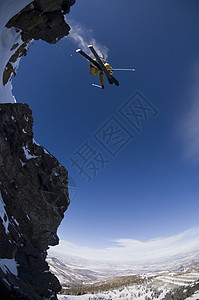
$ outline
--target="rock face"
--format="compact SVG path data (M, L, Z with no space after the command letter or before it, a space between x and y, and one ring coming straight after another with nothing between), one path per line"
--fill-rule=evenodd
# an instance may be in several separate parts
M56 43L60 39L69 34L70 26L65 22L64 18L64 14L69 13L70 9L70 6L74 4L76 0L35 0L30 4L23 9L20 13L15 16L5 25L9 28L14 27L22 31L22 41L26 42L32 39L36 40L41 39L49 43Z
M69 204L68 187L68 174L64 167L60 165L56 158L34 141L32 128L33 122L31 110L27 104L0 104L0 163L0 294L3 299L57 299L56 294L61 288L59 283L55 276L49 272L49 268L45 260L48 246L58 244L57 229Z
M0 90L1 94L0 115L0 232L0 299L23 299L38 300L57 299L56 293L62 289L58 280L51 272L45 259L48 247L57 245L59 241L57 234L57 229L69 204L68 185L68 175L66 169L46 150L34 141L32 128L33 124L32 112L27 104L12 104L11 94L5 99L10 86L11 79L16 73L16 66L20 57L26 54L29 43L34 39L41 39L49 43L54 43L69 33L70 28L65 21L64 14L68 13L75 0L35 0L31 2L27 0L23 3L30 3L8 21L3 28L1 23L2 36L1 45L3 50L5 63L2 59ZM4 9L12 4L14 5L14 11L18 11L16 2L10 0L9 5L2 5Z
M48 264L45 260L47 248L58 244L57 229L69 204L68 185L68 175L66 169L46 150L34 141L32 128L33 124L32 114L28 105L12 103L10 96L6 99L7 91L10 86L11 78L15 75L17 63L20 57L26 54L29 43L34 39L41 39L49 43L54 43L69 33L70 28L65 21L64 14L68 13L75 0L35 0L31 3L27 0L23 3L30 3L9 20L5 26L1 28L3 37L1 46L7 49L7 53L2 52L6 58L1 68L0 90L1 94L0 115L0 231L0 293L1 299L28 299L32 300L49 299L57 299L56 293L61 289L59 281L49 270ZM15 7L17 12L17 3L10 1ZM4 35L9 34L9 38Z
M18 31L20 31L23 43L21 44L14 44L12 50L17 49L14 53L10 58L5 68L3 76L3 83L5 86L9 79L16 75L13 65L17 60L17 59L23 55L26 55L28 45L32 39L36 40L40 39L49 43L53 44L69 34L70 28L68 24L65 21L64 15L70 12L70 8L75 2L75 0L34 0L16 15L10 19L6 25L7 29L14 27Z

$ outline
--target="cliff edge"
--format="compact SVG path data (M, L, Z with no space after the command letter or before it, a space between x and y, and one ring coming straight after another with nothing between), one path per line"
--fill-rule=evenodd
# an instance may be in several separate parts
M58 244L57 229L69 204L68 187L68 177L67 172L51 154L41 146L34 141L32 128L33 120L31 111L27 104L0 104L0 111L0 216L0 293L14 297L25 299L38 299L49 298L60 290L60 285L58 281L49 271L48 265L45 261L46 255L46 251L51 244L53 246Z
M59 241L57 234L57 230L63 218L69 204L68 185L68 172L46 149L35 142L33 136L33 120L31 110L27 104L16 103L11 92L11 79L16 74L17 64L21 56L25 55L29 44L34 39L41 39L49 43L55 43L64 36L68 35L70 28L65 21L64 15L70 11L70 7L74 4L75 0L37 0L33 1L25 0L18 1L12 0L0 2L0 51L1 55L0 60L0 176L0 295L2 299L28 299L32 300L49 299L57 299L56 295L61 289L59 281L49 270L47 262L45 261L48 247L57 245Z
M41 39L46 42L53 44L69 34L70 27L65 20L65 14L70 13L70 8L75 2L75 0L36 0L32 1L28 0L22 0L18 1L12 0L7 0L5 1L0 1L0 103L15 103L16 101L12 94L12 89L11 80L16 74L19 63L21 57L27 54L28 48L32 41Z

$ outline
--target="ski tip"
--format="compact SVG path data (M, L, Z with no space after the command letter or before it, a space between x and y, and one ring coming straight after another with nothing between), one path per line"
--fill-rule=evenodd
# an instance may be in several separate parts
M88 45L89 48L93 47L93 45Z
M76 52L80 52L81 50L82 49L77 49Z

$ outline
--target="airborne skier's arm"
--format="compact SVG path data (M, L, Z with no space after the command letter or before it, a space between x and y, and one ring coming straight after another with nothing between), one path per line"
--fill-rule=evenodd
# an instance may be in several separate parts
M113 70L109 63L106 62L104 65L110 74L112 75L113 71Z

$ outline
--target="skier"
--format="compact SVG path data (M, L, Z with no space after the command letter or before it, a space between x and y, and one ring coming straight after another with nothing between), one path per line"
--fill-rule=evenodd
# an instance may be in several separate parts
M119 86L119 83L116 78L112 75L113 71L112 67L103 59L101 59L91 44L88 47L94 55L95 59L92 58L83 51L81 49L77 49L76 52L80 54L84 57L91 63L89 67L90 73L90 74L95 75L99 74L101 86L99 86L94 84L92 85L97 86L103 89L104 89L104 81L103 79L105 74L107 78L109 83L112 84L114 83L117 86Z
M95 75L99 74L99 79L101 84L101 88L104 89L104 77L105 73L101 70L95 66L90 62L89 69L89 71L91 75ZM110 74L111 76L113 72L112 70L112 67L103 59L101 59L102 62ZM96 59L93 60L96 61Z

